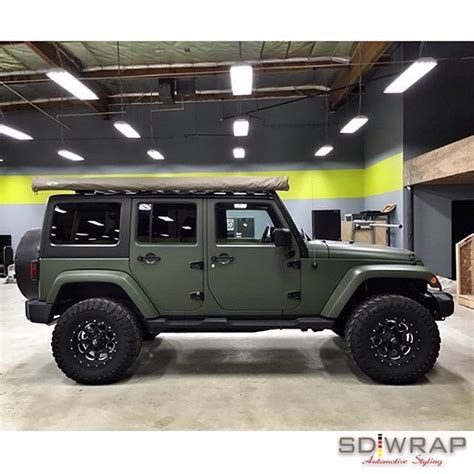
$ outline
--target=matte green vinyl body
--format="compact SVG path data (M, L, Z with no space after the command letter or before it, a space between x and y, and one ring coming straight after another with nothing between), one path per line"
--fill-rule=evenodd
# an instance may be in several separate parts
M291 319L306 316L338 317L351 297L365 281L373 279L413 279L428 281L432 274L410 251L379 246L302 239L282 203L275 196L252 199L253 203L268 204L274 208L275 215L282 226L291 229L291 246L287 249L273 245L224 245L216 241L214 205L221 200L216 197L209 198L185 197L166 198L166 202L176 201L194 203L197 209L197 242L190 245L164 245L138 243L136 237L137 207L144 199L148 203L163 202L163 198L146 196L146 198L130 198L130 216L125 221L127 227L120 232L128 232L129 242L128 256L121 258L62 258L43 256L40 260L39 299L51 304L55 303L66 286L86 284L108 284L121 290L147 320L161 317L187 319L206 317ZM157 264L147 265L140 261L140 256L151 252L160 256ZM231 255L233 260L230 264L217 263L215 258L220 255ZM60 197L55 197L48 207L49 213ZM245 198L238 198L239 202L251 201Z

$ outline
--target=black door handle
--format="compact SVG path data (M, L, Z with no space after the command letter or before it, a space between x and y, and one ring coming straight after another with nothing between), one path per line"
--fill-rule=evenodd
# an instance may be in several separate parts
M230 263L234 261L234 257L226 254L222 254L217 256L212 256L211 259L212 262L218 262L224 264L224 265Z
M160 261L161 259L161 257L157 256L156 255L152 253L149 253L143 256L141 255L137 257L137 259L139 262L143 262L149 264L153 264Z

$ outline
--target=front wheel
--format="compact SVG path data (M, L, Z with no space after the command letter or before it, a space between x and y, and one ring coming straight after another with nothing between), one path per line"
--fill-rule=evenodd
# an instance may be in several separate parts
M114 382L120 379L138 357L142 343L142 332L135 315L125 306L115 301L102 298L91 298L77 303L67 309L59 319L53 333L52 345L53 355L59 368L63 371L66 376L81 384L105 384Z
M357 366L367 375L375 381L388 384L405 384L413 382L425 375L433 366L438 356L440 347L440 338L437 324L427 309L417 302L407 297L398 295L377 295L369 298L362 302L352 313L349 317L346 328L346 339L349 354Z

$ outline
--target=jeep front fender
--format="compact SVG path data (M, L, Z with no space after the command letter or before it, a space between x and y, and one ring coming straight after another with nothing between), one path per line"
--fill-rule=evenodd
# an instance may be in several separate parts
M120 271L106 270L76 270L72 271L67 271L63 272L57 276L50 288L45 303L54 304L61 288L65 285L69 284L86 283L107 283L115 285L119 287L124 291L146 319L159 317L159 314L149 299L135 280L128 274Z
M367 265L353 267L346 273L337 286L326 303L321 313L322 316L330 318L337 318L340 314L346 304L362 283L370 279L389 278L416 279L429 281L433 274L427 267L414 265L394 264L383 265L379 264Z

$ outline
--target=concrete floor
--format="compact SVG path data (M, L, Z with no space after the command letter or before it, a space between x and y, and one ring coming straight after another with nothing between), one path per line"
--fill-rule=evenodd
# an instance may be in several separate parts
M56 367L50 351L51 327L31 324L25 319L22 298L16 285L0 285L1 368L0 385L1 429L6 430L363 430L429 430L434 429L473 430L473 325L474 311L458 306L454 316L440 325L443 344L438 363L425 379L412 386L383 386L371 382L352 365L345 353L344 342L330 332L272 331L254 334L168 334L144 345L133 375L116 385L92 387L81 386L66 378Z

